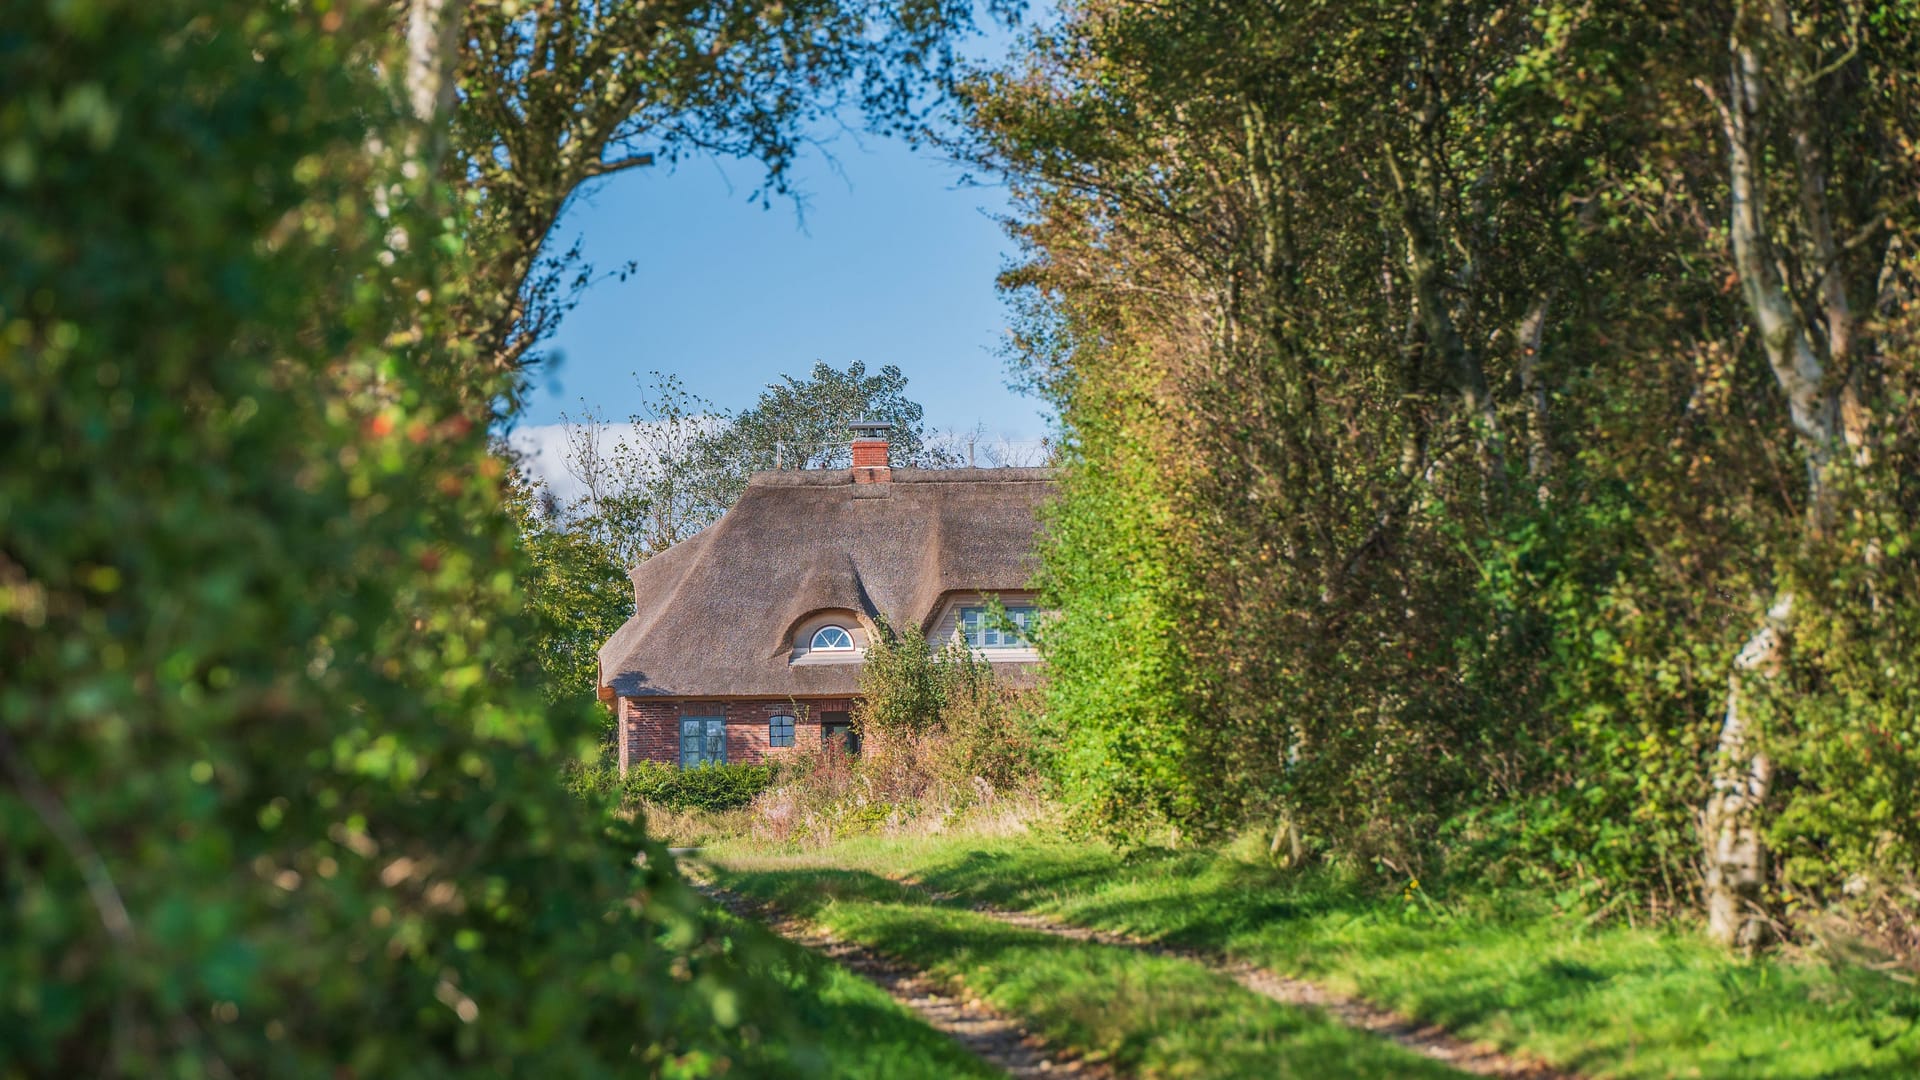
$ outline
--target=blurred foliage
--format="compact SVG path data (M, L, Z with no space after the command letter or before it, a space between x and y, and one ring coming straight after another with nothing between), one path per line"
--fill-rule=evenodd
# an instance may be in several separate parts
M525 677L530 626L516 580L531 571L504 503L504 469L485 444L492 383L476 382L475 355L456 313L474 250L412 152L421 145L376 74L398 70L388 8L377 4L101 3L11 4L0 33L0 477L0 1075L448 1075L478 1070L548 1075L806 1071L807 1060L762 1038L779 1020L743 972L756 962L722 936L660 848L619 818L584 810L553 778L592 742L594 706L550 709Z
M1730 753L1721 733L1733 679L1752 700L1752 747L1772 764L1772 786L1758 811L1773 853L1763 905L1775 917L1902 887L1920 874L1915 808L1920 506L1914 291L1920 276L1920 88L1912 64L1920 15L1911 4L1509 5L1485 2L1243 4L1075 0L1013 62L970 83L962 154L1012 179L1024 260L1003 277L1019 317L1013 359L1063 417L1070 468L1048 530L1048 710L1064 736L1061 777L1084 822L1133 837L1169 825L1203 836L1254 823L1273 830L1276 850L1409 871L1447 859L1668 911L1695 903L1702 853L1699 816ZM1741 128L1776 283L1746 290L1728 225L1736 206L1726 116L1731 42L1752 44L1768 93ZM1832 363L1811 425L1758 322L1774 293L1786 294L1809 353ZM1796 599L1780 670L1737 670L1735 661L1780 595Z
M599 671L597 650L634 611L633 584L592 532L565 527L555 507L542 504L546 488L513 469L508 481L507 506L514 522L525 562L518 579L526 614L534 629L526 650L549 702L576 708L595 699ZM614 722L611 710L597 708L606 742L613 738Z

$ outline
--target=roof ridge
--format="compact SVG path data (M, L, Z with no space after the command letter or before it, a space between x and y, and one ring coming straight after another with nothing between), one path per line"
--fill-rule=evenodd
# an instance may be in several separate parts
M1062 471L1053 467L989 467L931 468L902 466L891 469L891 483L900 484L981 483L1049 483L1058 481ZM825 487L853 484L852 469L842 469L764 470L751 473L748 482L749 487Z

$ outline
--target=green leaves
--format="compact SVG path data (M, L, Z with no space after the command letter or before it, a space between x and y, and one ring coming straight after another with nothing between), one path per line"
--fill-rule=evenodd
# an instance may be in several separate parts
M563 757L595 734L597 703L550 706L527 675L539 625L522 614L519 581L540 579L515 530L484 432L501 382L476 374L457 313L466 272L441 195L414 161L379 72L395 67L387 9L378 5L194 5L167 0L11 10L0 48L0 145L28 144L33 168L12 173L0 211L0 500L0 1039L9 1073L446 1075L474 1070L563 1074L754 1068L761 1043L742 1019L765 1016L745 964L639 828L570 797L556 780ZM567 987L564 1012L526 991L529 986Z
M1900 66L1915 37L1906 5L1871 5L1861 31L1839 10L1787 4L1783 17L1802 31L1766 62L1821 76L1818 95L1775 94L1757 116L1766 217L1798 310L1870 301L1885 323L1814 336L1858 359L1863 429L1842 449L1804 446L1757 341L1728 246L1730 180L1713 94L1726 78L1729 7L1475 3L1133 4L1091 0L1071 6L1008 67L968 84L970 154L1014 184L1025 262L1002 277L1022 317L1013 356L1062 415L1072 464L1047 536L1049 707L1067 742L1063 778L1087 821L1124 833L1297 824L1312 850L1363 863L1444 860L1560 877L1669 910L1690 903L1700 845L1694 829L1735 653L1779 588L1824 597L1764 726L1782 776L1771 808L1797 854L1782 875L1827 894L1873 858L1920 875L1920 849L1900 826L1916 748L1896 716L1911 697L1904 612L1914 608L1912 440L1915 88ZM1862 462L1843 535L1807 537L1805 475L1813 454ZM1825 203L1858 250L1821 255L1809 206Z

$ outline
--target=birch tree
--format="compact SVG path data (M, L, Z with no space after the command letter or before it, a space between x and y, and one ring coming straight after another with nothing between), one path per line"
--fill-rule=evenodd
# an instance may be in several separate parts
M1805 462L1805 529L1814 540L1830 532L1845 507L1840 472L1871 463L1874 416L1862 388L1873 380L1874 343L1864 339L1856 304L1873 303L1897 251L1886 199L1912 198L1915 192L1888 192L1874 168L1890 132L1859 124L1878 111L1874 83L1889 49L1912 45L1865 3L1828 5L1756 0L1733 4L1727 30L1726 76L1719 86L1703 81L1698 86L1717 110L1725 143L1730 243L1743 301ZM1765 931L1761 892L1767 876L1767 854L1761 834L1774 768L1752 700L1760 684L1778 671L1790 641L1797 597L1789 584L1772 599L1763 622L1733 661L1709 798L1701 816L1707 915L1711 934L1728 944L1755 945ZM1896 33L1876 41L1875 22Z

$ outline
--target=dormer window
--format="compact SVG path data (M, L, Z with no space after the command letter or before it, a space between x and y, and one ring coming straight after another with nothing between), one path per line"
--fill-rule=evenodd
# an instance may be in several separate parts
M820 652L851 652L855 647L853 638L847 629L837 625L827 625L816 631L811 640L810 650Z
M971 606L960 608L959 631L966 644L973 649L1031 649L1032 645L1027 635L1037 610L1029 605L1013 606L1004 607L1004 619L996 618L988 608Z

